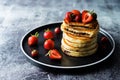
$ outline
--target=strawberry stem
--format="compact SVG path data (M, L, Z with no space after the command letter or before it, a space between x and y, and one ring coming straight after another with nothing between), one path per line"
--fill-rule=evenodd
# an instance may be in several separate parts
M49 55L51 50L49 50L47 54L44 55L47 56Z
M43 31L45 32L50 31L50 29L48 28Z
M90 14L93 14L94 12L94 10L89 11Z
M39 33L37 32L33 35L32 33L31 36L35 36L38 37L39 35Z
M93 10L90 12L93 13L95 11Z
M39 35L38 31L37 33L36 31L35 36L38 37Z

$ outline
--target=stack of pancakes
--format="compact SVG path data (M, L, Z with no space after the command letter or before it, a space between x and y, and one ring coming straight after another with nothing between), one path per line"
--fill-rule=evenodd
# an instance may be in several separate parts
M63 34L61 42L61 48L64 53L70 56L76 57L80 57L87 56L93 54L97 51L98 46L97 41L97 35L99 31L99 25L97 21L98 20L93 21L90 23L85 24L81 22L69 22L69 23L64 20L62 24L61 25L61 29L63 32Z

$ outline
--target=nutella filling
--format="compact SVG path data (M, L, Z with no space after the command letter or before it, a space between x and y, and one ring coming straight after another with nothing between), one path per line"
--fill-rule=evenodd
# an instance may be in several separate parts
M87 33L75 32L71 30L65 28L65 30L66 30L77 35L85 35L89 36L89 34Z
M72 27L78 27L90 29L95 29L97 27L93 27L85 26L73 25L69 25Z

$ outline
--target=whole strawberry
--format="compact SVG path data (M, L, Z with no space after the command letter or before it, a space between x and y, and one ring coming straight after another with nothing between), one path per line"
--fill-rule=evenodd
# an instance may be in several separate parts
M31 56L33 57L37 57L39 53L38 54L38 50L35 49L31 51Z
M36 31L35 35L31 35L28 39L28 45L31 46L36 45L38 43L38 39L39 33L37 32Z
M53 32L49 29L45 30L45 31L43 35L44 38L46 39L50 39L54 38L54 36Z

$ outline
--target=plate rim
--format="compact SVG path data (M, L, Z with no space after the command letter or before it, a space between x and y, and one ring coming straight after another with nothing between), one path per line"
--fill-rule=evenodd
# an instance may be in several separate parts
M62 69L74 69L87 67L92 66L101 62L105 60L111 56L115 49L115 42L112 36L105 30L100 27L100 28L99 32L103 33L105 36L105 34L109 37L112 42L113 46L112 44L113 47L109 54L103 58L99 60L88 64L77 66L70 66L72 67L68 66L57 66L48 64L41 62L38 61L34 59L28 55L27 54L24 50L22 46L23 41L27 34L36 29L41 27L49 25L63 23L61 21L59 22L54 22L43 25L40 25L40 26L33 29L25 33L20 42L20 47L22 51L27 58L40 65L42 65L48 67Z

